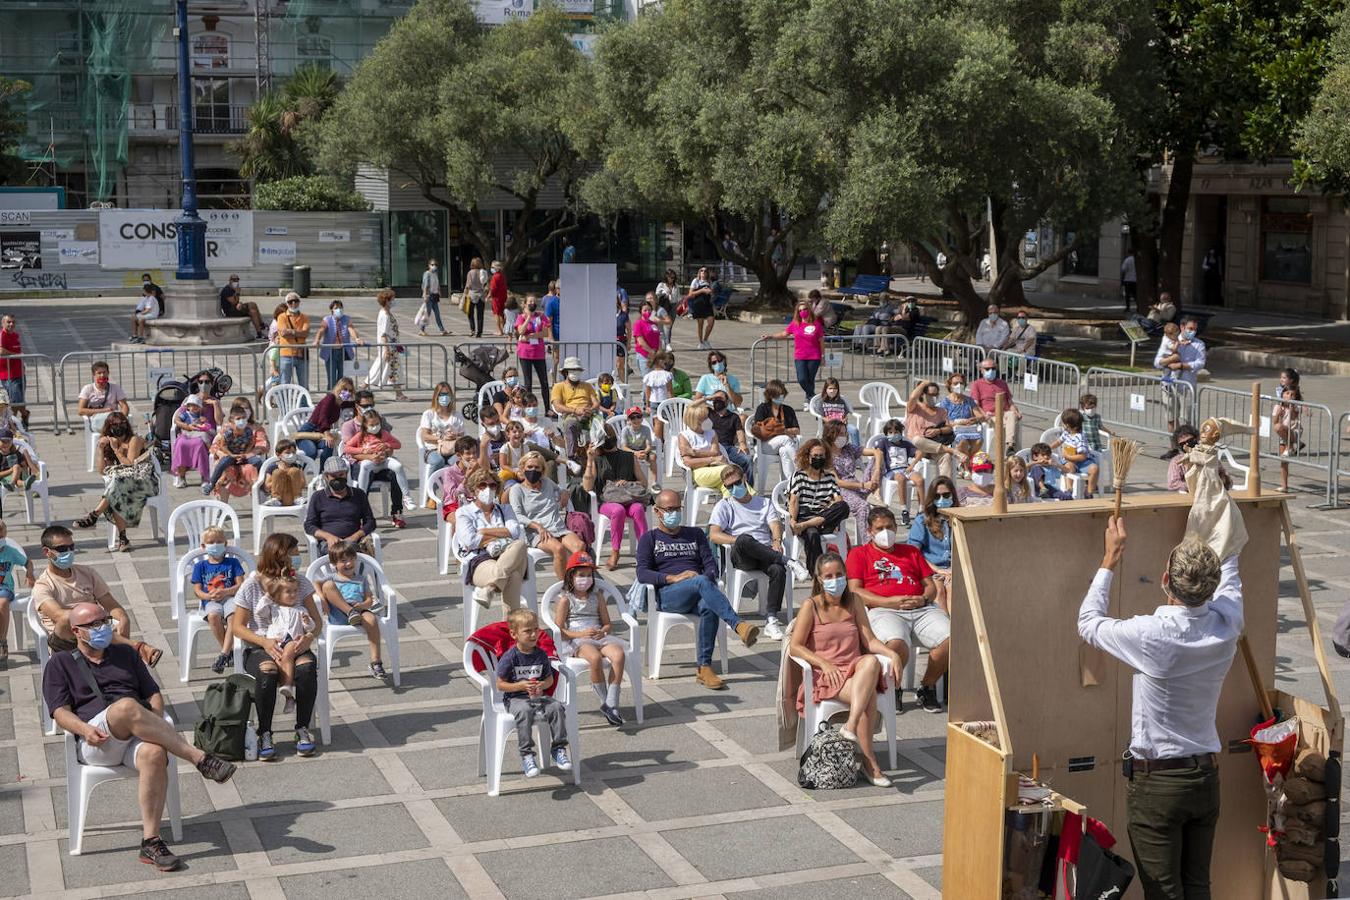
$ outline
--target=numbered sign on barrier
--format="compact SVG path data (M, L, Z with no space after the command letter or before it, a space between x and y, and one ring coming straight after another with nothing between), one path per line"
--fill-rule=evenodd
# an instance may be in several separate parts
M942 357L942 372L945 374L950 374L954 372L954 359L951 357Z
M1024 379L1023 386L1026 391L1033 392L1038 391L1038 376L1030 372L1024 373Z
M151 397L155 396L162 382L172 380L174 371L172 366L159 366L147 368L147 383Z
M371 364L371 359L359 359L346 360L343 367L344 375L358 382L365 379L368 375Z
M1268 416L1260 416L1259 423L1259 437L1266 438L1270 437L1271 433L1271 418Z
M1132 393L1130 396L1130 410L1137 412L1144 412L1146 407L1145 395Z
M844 363L844 356L842 352L834 351L825 353L824 364L826 368L833 368L837 369L842 367Z

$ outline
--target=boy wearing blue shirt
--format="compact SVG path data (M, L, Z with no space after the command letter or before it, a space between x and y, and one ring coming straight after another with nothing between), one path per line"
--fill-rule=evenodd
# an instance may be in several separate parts
M234 641L226 626L226 618L232 613L234 596L244 579L244 569L238 558L226 555L226 534L222 528L210 527L203 532L201 545L207 552L207 556L194 564L190 579L194 594L200 602L200 610L210 625L221 648L210 669L217 674L221 674L230 661Z

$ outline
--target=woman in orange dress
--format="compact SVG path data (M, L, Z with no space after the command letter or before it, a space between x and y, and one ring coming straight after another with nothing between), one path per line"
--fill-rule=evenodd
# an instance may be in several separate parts
M827 552L817 560L813 596L799 611L792 627L790 654L811 663L813 671L813 701L834 700L849 706L849 717L840 734L858 743L868 780L877 787L887 787L892 784L880 767L872 746L877 713L877 693L887 688L876 653L890 659L892 673L902 672L903 664L898 654L876 638L872 630L862 601L848 590L845 563L837 553ZM804 686L798 689L798 714L804 712Z

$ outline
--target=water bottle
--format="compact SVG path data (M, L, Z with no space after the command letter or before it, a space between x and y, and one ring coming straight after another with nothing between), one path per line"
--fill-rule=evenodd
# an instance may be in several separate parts
M255 761L258 757L258 739L256 731L251 722L246 727L244 747L244 757L246 761Z

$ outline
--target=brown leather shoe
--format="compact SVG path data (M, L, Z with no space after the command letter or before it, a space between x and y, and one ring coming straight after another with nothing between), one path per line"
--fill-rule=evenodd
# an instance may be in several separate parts
M721 690L725 689L724 681L714 672L711 666L700 666L697 671L696 680L705 687L711 690Z
M757 641L761 630L760 626L752 624L748 622L743 621L736 626L736 632L746 647L753 647Z

